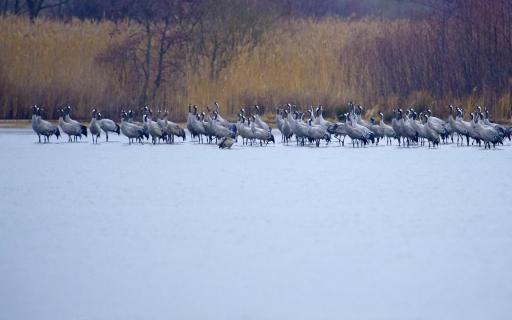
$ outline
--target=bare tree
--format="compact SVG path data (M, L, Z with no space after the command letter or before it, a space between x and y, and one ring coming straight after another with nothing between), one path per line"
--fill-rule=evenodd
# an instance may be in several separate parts
M71 0L58 0L54 1L36 0L26 0L26 5L29 17L31 21L34 21L39 15L42 10L58 7L60 7L65 4L69 2Z
M4 1L0 1L0 9L3 15L5 15L9 13L17 15L21 13L24 6L24 1L18 0L10 1L12 0L2 0Z
M167 82L177 82L183 73L183 68L186 62L185 58L185 47L191 39L191 35L199 18L198 2L190 0L150 0L146 1L126 1L125 5L129 7L129 17L137 22L138 26L126 41L122 44L110 49L106 56L106 60L111 62L120 73L131 73L130 78L139 80L135 87L139 89L137 102L141 105L153 102L157 96L162 85ZM123 10L127 8L116 7Z
M202 7L203 14L196 33L194 51L207 60L209 67L211 79L217 79L221 71L228 66L231 61L240 53L240 50L248 45L254 47L257 45L265 31L271 26L278 16L279 11L272 1L244 0L206 0ZM193 61L195 64L199 61Z

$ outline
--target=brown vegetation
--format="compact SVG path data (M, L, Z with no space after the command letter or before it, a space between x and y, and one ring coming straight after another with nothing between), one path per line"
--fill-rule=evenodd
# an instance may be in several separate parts
M373 110L388 110L397 105L431 106L440 113L445 111L445 104L454 103L470 109L477 103L490 107L494 119L509 119L512 105L512 9L510 1L464 1L454 14L447 15L445 10L421 20L389 20L378 18L367 18L360 20L345 20L337 18L307 19L284 19L258 35L257 41L240 41L233 45L226 62L212 61L211 47L203 48L202 54L197 51L197 41L171 47L164 63L180 63L167 70L166 79L143 100L153 105L169 108L174 119L183 121L188 103L203 105L219 101L225 113L232 114L242 105L261 104L271 110L275 106L289 102L301 105L324 104L329 113L353 99ZM122 107L141 105L141 73L136 67L146 42L133 36L144 30L143 25L132 22L100 22L74 21L67 23L36 19L34 23L19 17L7 16L0 19L0 118L24 118L29 116L29 104L43 104L51 112L54 107L69 104L76 107L75 117L88 118L91 107L100 108L115 118ZM154 42L151 53L158 58L158 41Z

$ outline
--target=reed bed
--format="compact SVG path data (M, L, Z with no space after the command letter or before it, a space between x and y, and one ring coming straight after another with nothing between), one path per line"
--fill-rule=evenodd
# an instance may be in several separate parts
M321 20L288 20L277 25L265 34L263 40L254 48L242 48L241 52L229 66L221 72L219 79L212 80L206 63L199 69L185 66L185 75L179 90L173 85L164 84L152 104L160 108L169 108L175 121L184 121L186 114L186 106L190 103L202 106L219 101L225 114L232 118L239 107L257 104L265 106L266 112L271 112L278 106L289 102L303 106L323 104L331 117L350 100L365 105L371 115L380 110L388 112L394 107L414 105L420 108L428 105L441 114L445 114L446 104L453 103L469 109L476 104L489 105L496 120L509 119L512 105L512 78L499 80L499 85L493 86L487 79L494 76L475 72L468 74L468 67L484 70L487 58L474 63L460 53L462 43L457 40L458 33L444 35L448 41L440 45L437 33L427 21L389 20L370 18L355 21L326 18ZM109 48L125 40L134 26L127 23L72 21L67 23L37 19L33 24L20 17L7 16L0 18L0 118L29 118L29 105L36 104L44 106L48 111L48 117L53 118L57 107L69 104L73 106L75 118L87 119L92 106L101 109L105 115L118 119L120 108L134 108L137 100L133 90L138 82L129 75L124 77L107 65L98 62L98 58ZM506 70L512 64L512 54L502 54L493 64ZM488 53L482 49L471 54L483 56ZM471 88L471 82L479 85Z

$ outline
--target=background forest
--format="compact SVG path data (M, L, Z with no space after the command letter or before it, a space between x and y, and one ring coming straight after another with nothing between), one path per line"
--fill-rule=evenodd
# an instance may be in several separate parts
M242 106L258 104L273 112L276 106L290 102L302 106L322 104L330 116L352 100L364 105L374 114L378 110L389 111L396 106L431 106L434 111L443 116L449 103L471 108L477 103L490 107L492 119L504 121L510 119L512 104L512 0L426 0L422 1L290 0L154 0L144 1L122 0L0 0L0 118L15 119L29 118L31 104L43 105L48 111L48 118L55 118L54 109L68 104L74 106L74 117L88 119L91 107L99 108L106 115L117 119L121 108L135 108L148 104L156 108L169 109L173 120L184 121L189 102L201 106L219 101L223 112L230 118Z

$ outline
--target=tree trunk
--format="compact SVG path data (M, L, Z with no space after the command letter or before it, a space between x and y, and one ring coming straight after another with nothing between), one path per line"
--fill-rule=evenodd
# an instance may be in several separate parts
M2 9L2 14L5 15L6 15L8 10L9 0L4 0L3 5L1 11Z
M152 100L154 100L162 82L162 78L164 69L164 65L163 64L165 55L171 44L166 44L166 35L168 30L169 24L169 20L166 18L163 30L160 33L158 57L157 70L157 74L154 81L152 96Z
M148 101L148 93L151 71L151 60L152 38L152 32L150 24L151 24L150 20L146 20L145 24L146 30L146 39L145 58L143 63L144 81L142 90L141 94L139 98L139 105L146 105Z
M210 79L213 80L217 80L218 76L218 71L217 65L219 45L216 39L216 37L213 42L213 50L210 59Z
M21 9L20 6L19 0L15 0L14 7L14 12L17 16L19 14Z
M30 21L33 22L38 16L42 8L42 6L44 2L44 0L26 0L27 7L29 14Z

